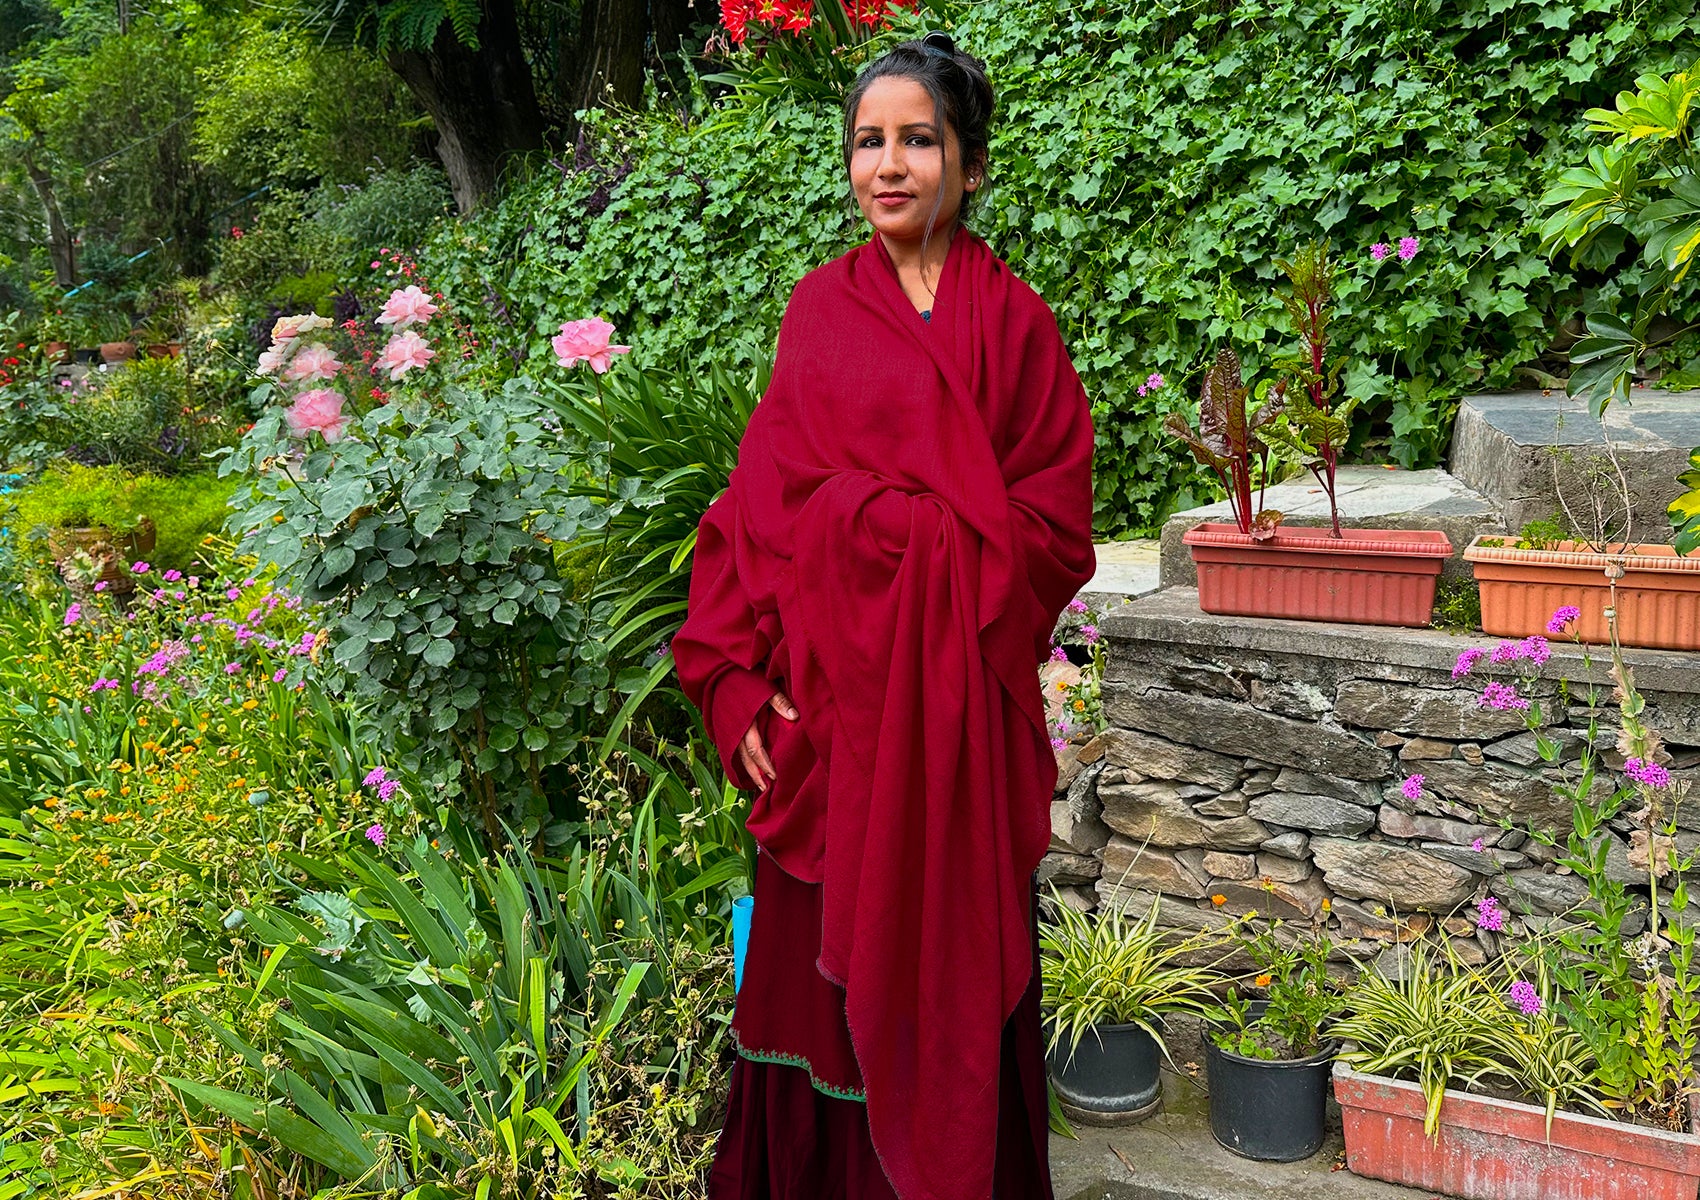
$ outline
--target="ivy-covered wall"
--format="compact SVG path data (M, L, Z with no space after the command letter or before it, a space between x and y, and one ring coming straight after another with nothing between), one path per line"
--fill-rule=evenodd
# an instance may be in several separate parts
M1608 244L1574 269L1540 252L1538 196L1554 174L1586 153L1585 109L1610 102L1638 74L1688 65L1700 50L1700 14L1689 0L1165 0L1135 5L1056 0L977 0L956 9L958 42L988 61L1002 113L991 147L991 187L971 224L1054 306L1096 409L1099 531L1150 530L1171 510L1205 494L1191 462L1160 433L1163 412L1186 402L1210 346L1229 337L1253 367L1285 349L1275 261L1305 239L1328 237L1341 255L1337 343L1348 356L1347 388L1366 402L1353 445L1357 456L1423 467L1440 461L1460 394L1543 380L1518 368L1560 368L1548 351L1566 318L1637 287L1639 267ZM842 181L837 109L783 96L598 121L580 159L532 178L480 223L456 228L436 249L437 260L488 291L475 297L543 335L557 314L607 316L646 359L746 364L767 355L793 281L863 237ZM1686 334L1664 357L1681 375L1700 375L1700 336ZM1371 244L1417 238L1416 257L1371 259ZM1142 397L1137 389L1154 370L1169 383Z

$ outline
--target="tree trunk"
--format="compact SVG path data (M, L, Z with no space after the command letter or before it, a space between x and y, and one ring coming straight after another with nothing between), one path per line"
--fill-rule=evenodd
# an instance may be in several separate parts
M683 43L697 24L714 24L719 16L711 0L651 0L651 17L654 42L653 53L664 75L676 84L682 82L679 57L683 49Z
M561 102L569 116L568 140L577 139L577 112L609 104L636 108L643 99L645 41L650 20L646 5L632 0L582 0L578 35L574 42L574 53L570 67L564 62L561 74Z
M23 158L27 175L45 210L48 228L48 246L57 286L62 290L68 290L76 285L74 249L71 237L58 204L53 178L36 156L34 147L26 144L23 150Z
M522 53L512 0L488 0L479 30L480 48L472 51L459 42L449 21L443 20L429 51L391 50L387 60L433 119L439 137L438 152L447 171L458 208L466 214L494 192L508 156L544 149L543 124L528 66Z

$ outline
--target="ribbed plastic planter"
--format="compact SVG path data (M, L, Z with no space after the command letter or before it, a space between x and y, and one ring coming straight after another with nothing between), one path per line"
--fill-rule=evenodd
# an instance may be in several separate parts
M1448 1090L1444 1095L1437 1138L1424 1135L1425 1098L1418 1084L1356 1073L1338 1062L1333 1071L1335 1093L1342 1110L1348 1168L1356 1174L1468 1200L1694 1200L1700 1185L1700 1137L1560 1112L1554 1115L1549 1138L1543 1108Z
M1617 585L1617 618L1620 643L1649 649L1700 650L1700 555L1679 556L1671 545L1634 544L1608 556L1568 542L1547 550L1488 544L1509 539L1480 535L1465 548L1462 556L1471 563L1480 589L1483 631L1494 636L1519 637L1546 633L1546 624L1558 607L1575 606L1582 612L1573 632L1585 643L1600 644L1610 642L1605 611L1612 601L1606 569L1615 562L1625 572Z
M1310 1157L1319 1151L1325 1138L1325 1118L1330 1066L1336 1048L1332 1043L1316 1055L1297 1060L1268 1060L1246 1057L1219 1047L1207 1036L1205 1044L1212 1135L1220 1145L1236 1154L1259 1161L1290 1162Z
M1137 1024L1092 1025L1071 1054L1065 1039L1046 1054L1054 1092L1067 1117L1092 1125L1118 1125L1135 1123L1155 1113L1161 1103L1160 1048L1154 1038Z
M1453 546L1442 531L1345 529L1341 538L1333 538L1327 529L1283 531L1268 539L1256 540L1228 524L1204 522L1183 535L1197 568L1200 608L1215 614L1422 627L1430 623L1437 577Z

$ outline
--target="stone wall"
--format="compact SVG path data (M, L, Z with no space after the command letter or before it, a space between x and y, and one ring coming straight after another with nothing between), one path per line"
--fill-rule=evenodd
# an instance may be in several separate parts
M1492 934L1475 928L1473 901L1491 893L1512 913L1512 925L1546 926L1586 897L1582 883L1552 863L1560 852L1499 821L1568 833L1570 806L1552 795L1551 779L1578 756L1592 719L1604 763L1618 768L1614 707L1588 708L1589 684L1611 691L1598 650L1591 664L1580 650L1557 643L1536 689L1549 735L1563 746L1557 765L1542 764L1521 714L1480 707L1481 676L1454 683L1451 670L1460 650L1494 642L1431 631L1215 617L1200 613L1191 589L1171 588L1117 608L1099 624L1108 643L1103 696L1110 728L1097 739L1062 752L1051 849L1040 869L1041 888L1055 882L1066 903L1085 911L1107 903L1142 913L1160 896L1162 922L1181 928L1209 928L1250 910L1327 926L1342 960L1368 960L1418 936L1448 939L1466 961L1483 962L1498 951ZM1693 655L1631 650L1637 681L1670 751L1673 776L1694 791L1678 815L1680 850L1700 845L1700 664ZM1630 867L1625 825L1613 831L1607 862L1628 884L1645 883L1644 871ZM1421 800L1406 800L1399 784L1414 772L1426 777Z

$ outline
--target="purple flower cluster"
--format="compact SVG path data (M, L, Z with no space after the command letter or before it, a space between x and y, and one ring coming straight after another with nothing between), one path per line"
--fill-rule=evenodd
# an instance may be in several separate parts
M1483 929L1496 932L1502 930L1505 919L1505 913L1496 898L1490 895L1483 897L1476 902L1477 916L1477 926Z
M1471 671L1478 661L1487 655L1487 651L1479 647L1471 647L1461 652L1457 657L1452 673L1452 677L1454 681L1460 680Z
M1425 777L1421 774L1412 774L1403 780L1400 790L1405 799L1413 802L1421 799Z
M1086 603L1078 598L1069 601L1066 607L1068 612L1076 614L1084 614L1088 609Z
M1069 660L1066 650L1061 645L1053 645L1048 661L1055 662L1061 662Z
M1489 681L1485 686L1482 694L1478 701L1478 706L1502 711L1511 710L1527 710L1530 706L1529 700L1521 696L1513 684L1507 684L1496 681Z
M1563 634L1568 626L1579 619L1580 615L1579 607L1566 605L1555 610L1548 622L1546 627L1548 634L1559 635Z
M1400 261L1408 262L1417 255L1420 241L1412 235L1399 238L1396 254ZM1394 252L1394 247L1385 242L1377 242L1372 245L1369 252L1372 260L1381 262Z
M67 627L75 624L80 620L82 613L81 604L74 602L68 606L64 615L63 624Z
M399 786L399 781L388 777L386 768L378 766L368 773L363 782L363 787L376 788L380 799L386 801L390 800Z
M1095 625L1085 624L1080 627L1080 633L1083 639L1089 644L1095 644L1099 639L1099 631Z
M103 690L117 690L119 686L119 680L103 677L99 677L90 685L89 689L90 693L97 693Z
M386 832L381 823L374 823L365 831L365 835L374 846L382 847L386 840Z
M1507 997L1508 1001L1523 1014L1531 1016L1541 1012L1544 1003L1533 985L1524 980L1516 980L1510 987Z
M1655 762L1638 758L1630 758L1625 761L1624 772L1634 781L1656 788L1665 788L1671 785L1671 777L1667 768Z
M1138 396L1144 396L1165 386L1166 380L1160 372L1151 372L1143 383L1136 388Z

